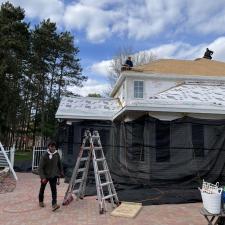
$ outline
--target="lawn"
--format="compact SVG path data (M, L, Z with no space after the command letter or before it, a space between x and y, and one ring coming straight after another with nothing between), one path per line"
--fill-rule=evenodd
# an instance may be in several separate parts
M15 161L25 161L32 160L32 153L34 152L30 151L16 151L15 154Z

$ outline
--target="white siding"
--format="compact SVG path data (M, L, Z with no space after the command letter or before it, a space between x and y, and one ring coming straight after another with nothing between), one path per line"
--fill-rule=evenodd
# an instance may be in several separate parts
M155 79L145 78L139 77L141 78L129 78L131 77L127 78L127 101L135 99L134 98L134 81L136 80L140 80L144 81L144 99L150 99L148 98L153 96L155 96L154 95L167 90L179 84L181 82L175 81L170 81L164 80L166 81Z

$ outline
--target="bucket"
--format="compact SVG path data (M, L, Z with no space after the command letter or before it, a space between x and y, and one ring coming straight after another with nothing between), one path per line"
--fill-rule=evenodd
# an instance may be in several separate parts
M218 188L218 190L214 193L209 194L209 193L202 192L201 188L200 190L202 199L204 208L210 213L213 214L220 214L221 210L221 200L222 188Z

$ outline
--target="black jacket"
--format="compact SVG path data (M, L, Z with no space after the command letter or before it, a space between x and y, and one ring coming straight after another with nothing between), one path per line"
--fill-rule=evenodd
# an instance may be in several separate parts
M47 151L46 153L44 153L40 161L39 168L39 174L41 179L46 179L50 178L59 177L63 175L63 169L59 153L58 152L53 155L51 159L49 159L49 155Z

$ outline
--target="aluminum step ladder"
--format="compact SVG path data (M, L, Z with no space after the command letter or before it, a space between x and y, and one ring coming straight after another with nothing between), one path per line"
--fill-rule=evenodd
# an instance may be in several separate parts
M80 152L78 156L76 164L67 190L64 198L63 205L68 205L73 199L73 195L75 195L77 200L83 198L85 194L86 185L89 168L91 160L93 161L94 172L96 185L98 204L99 202L99 213L101 214L107 211L106 200L109 200L113 208L119 205L119 200L111 177L105 156L103 151L101 142L100 137L98 131L94 131L92 136L90 131L86 129L84 136Z

